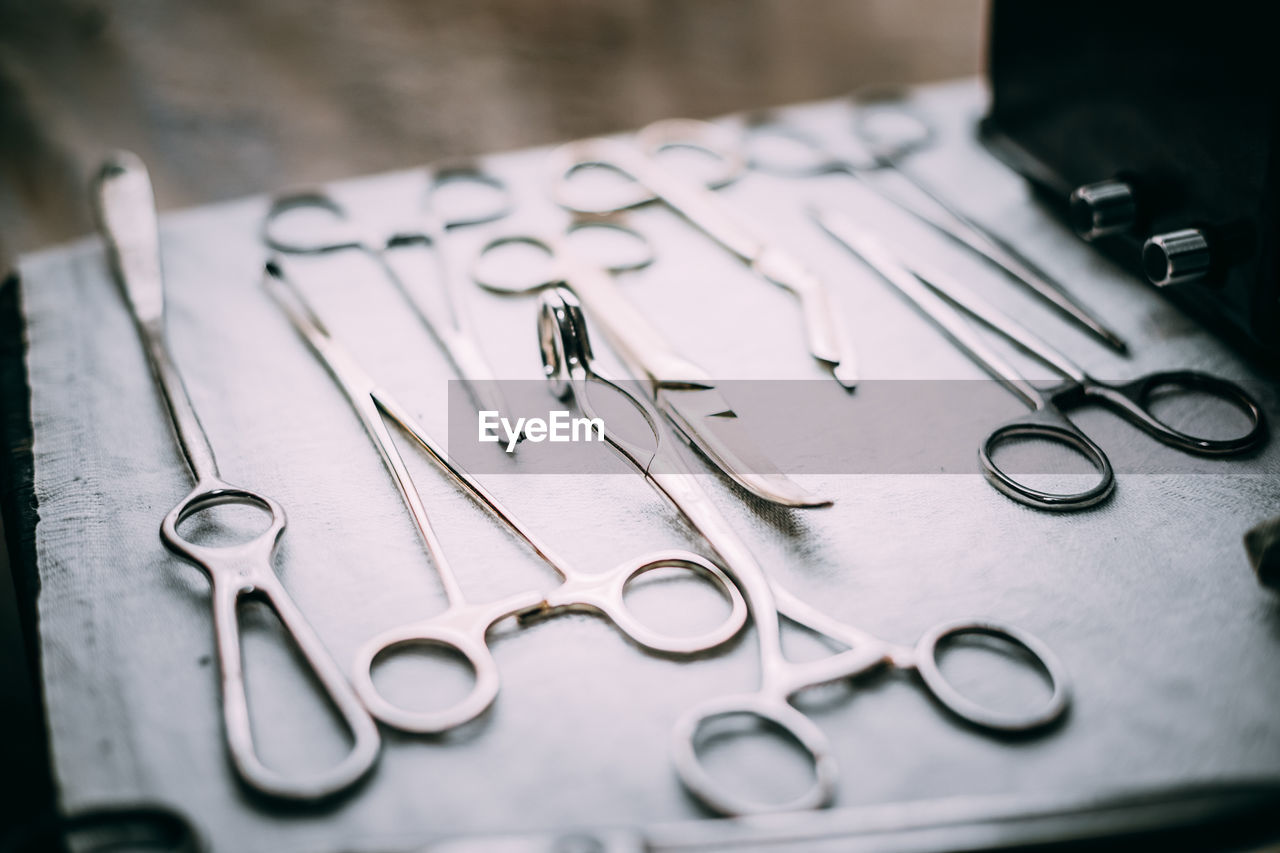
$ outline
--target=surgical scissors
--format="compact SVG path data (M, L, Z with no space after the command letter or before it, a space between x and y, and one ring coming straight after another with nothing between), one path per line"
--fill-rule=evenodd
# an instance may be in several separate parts
M350 216L337 200L321 190L306 190L275 198L261 229L263 240L272 249L286 254L317 255L346 250L359 250L373 258L447 356L479 409L501 412L508 411L494 373L483 353L460 294L446 234L453 229L493 222L505 217L512 210L513 196L501 180L471 163L457 163L428 169L424 204L401 229L378 229ZM431 249L447 314L443 322L433 318L416 292L410 288L390 260L389 253L409 245ZM449 195L455 195L452 211ZM467 203L464 188L472 200Z
M857 379L856 357L844 325L826 285L785 250L761 238L743 225L711 190L731 183L746 167L739 146L726 129L703 121L675 119L656 122L639 131L635 143L605 137L569 143L558 150L553 158L555 180L552 193L560 205L574 212L595 215L619 212L660 200L748 265L762 278L793 293L799 299L809 350L816 359L830 366L837 381L847 389L854 389ZM658 155L673 147L700 150L715 156L722 165L705 186L697 185L670 172L658 162ZM606 168L631 178L629 190L603 202L595 202L579 193L573 175L590 168Z
M625 297L610 274L645 267L653 260L652 248L641 234L615 220L582 220L572 223L564 234L501 236L482 248L472 276L482 288L502 294L524 294L563 284L571 288L605 330L607 336L635 376L645 378L656 406L669 418L680 434L737 484L758 497L786 506L805 507L828 506L832 501L810 493L780 472L754 444L707 371L683 358L662 335ZM510 244L528 245L545 252L550 263L546 275L532 274L513 280L486 273L486 260ZM570 246L571 236L589 229L603 229L629 237L640 249L633 258L620 258L606 267Z
M355 783L373 767L381 747L377 727L272 569L276 547L287 523L282 505L268 497L227 483L220 476L215 456L169 350L164 329L164 297L157 218L149 176L141 160L129 152L118 152L104 163L95 179L94 198L98 224L106 242L112 268L132 314L179 447L197 484L162 520L160 535L166 548L206 572L211 584L216 649L221 679L222 712L229 751L236 770L247 783L265 794L286 799L309 800L330 796ZM272 608L351 734L351 750L339 764L311 779L292 779L266 766L256 754L243 674L238 609L241 598L259 598ZM179 530L183 522L208 509L226 504L252 507L271 516L268 527L250 541L228 545L204 544L186 539Z
M783 125L767 114L753 117L747 131L750 165L757 169L790 177L804 177L838 173L847 174L878 195L983 258L1112 349L1123 354L1129 351L1124 340L1086 308L1063 286L903 166L902 159L934 143L937 132L920 112L910 107L899 95L891 99L885 92L876 97L854 95L854 130L864 145L869 159L865 163L839 156L800 129ZM891 171L925 200L923 204L877 180L868 179L872 173ZM784 140L787 146L765 144L771 138Z
M1191 370L1157 371L1116 385L1096 380L1061 353L939 271L926 269L916 261L905 261L849 217L837 211L813 211L818 223L907 298L973 361L1023 401L1032 412L995 429L981 445L979 456L984 473L997 490L1024 504L1049 510L1075 510L1095 505L1109 496L1114 488L1114 473L1107 455L1064 414L1064 410L1092 402L1101 403L1160 442L1196 456L1223 456L1242 453L1260 445L1267 438L1264 411L1241 386L1225 379ZM1040 439L1064 445L1084 455L1101 477L1094 486L1076 493L1046 492L1021 482L997 465L993 457L1000 446L1024 439ZM1162 388L1224 400L1245 415L1251 425L1240 437L1217 439L1189 435L1162 422L1151 410L1151 399ZM957 307L1058 373L1064 380L1046 390L1035 387L986 344L957 310Z
M444 614L386 631L367 642L356 655L353 684L372 714L387 725L413 733L439 733L460 725L480 715L495 700L499 686L498 669L485 639L492 625L508 616L548 615L560 611L587 611L609 618L627 638L644 649L673 656L703 653L727 642L740 631L748 615L741 595L730 579L711 562L691 552L670 550L623 562L604 573L583 573L555 554L489 492L436 445L422 426L384 389L379 386L330 335L294 283L286 277L277 261L268 264L263 282L304 340L330 373L352 405L394 479L427 549L445 590L449 605ZM392 440L386 418L417 442L440 468L492 514L527 543L537 555L561 576L562 583L547 594L531 591L478 605L467 604L407 469ZM433 711L410 710L390 703L376 690L371 671L378 660L395 649L415 644L449 648L463 656L476 674L471 692L452 707ZM722 624L697 636L671 636L654 631L637 619L624 601L627 585L639 576L662 567L685 570L715 586L730 605L730 612Z
M684 712L673 729L673 755L678 776L691 794L710 809L728 815L816 808L829 804L835 793L836 767L826 736L812 721L788 702L792 696L812 686L853 678L881 667L917 671L926 690L947 710L976 727L995 732L1029 732L1053 724L1066 711L1070 694L1065 669L1048 647L1027 632L988 621L962 620L946 622L929 629L913 647L890 643L814 609L773 581L679 458L664 447L657 414L649 404L594 372L586 324L579 305L570 290L559 288L541 295L538 335L552 392L565 399L572 395L588 416L593 413L589 385L604 386L620 395L643 415L650 434L636 442L607 428L606 441L676 507L712 547L742 591L758 634L760 685L757 691L709 699ZM750 716L802 748L813 762L814 782L803 794L781 804L760 803L725 790L701 764L697 750L713 720ZM1051 684L1051 695L1041 706L1021 714L990 709L965 697L946 680L937 663L942 642L966 635L982 635L1002 640L1032 658ZM828 657L801 663L792 662L782 653L780 616L845 649Z

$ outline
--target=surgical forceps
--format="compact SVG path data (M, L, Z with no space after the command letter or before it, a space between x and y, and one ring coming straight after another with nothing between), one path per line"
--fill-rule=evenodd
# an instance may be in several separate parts
M986 260L1112 349L1125 355L1128 351L1127 343L1056 281L901 165L904 158L936 142L936 131L919 112L911 108L899 97L892 99L883 95L875 98L855 96L854 129L870 157L866 163L844 158L824 148L819 142L798 129L781 125L765 116L757 116L746 133L750 146L750 165L761 170L789 177L804 177L838 173L847 174L878 195ZM874 172L892 171L927 201L923 204L867 176ZM783 156L780 148L764 144L769 137L785 140L790 156Z
M456 164L429 169L423 208L402 228L395 230L372 229L361 221L350 218L344 208L328 194L317 190L289 194L275 199L262 227L263 240L272 249L287 254L318 255L350 249L362 251L374 259L448 357L479 410L508 411L493 371L484 356L463 304L446 235L453 229L493 222L506 216L512 208L512 194L502 181L472 164ZM433 318L407 284L388 258L390 251L409 246L426 247L432 251L447 313L444 322ZM467 186L478 201L450 211L448 195ZM289 220L302 213L308 214L304 229L299 217L291 229Z
M983 442L978 455L985 475L997 490L1026 505L1053 510L1074 510L1096 505L1114 490L1114 473L1107 455L1064 414L1064 410L1096 401L1164 444L1198 456L1223 456L1242 453L1260 445L1266 438L1265 418L1259 405L1236 383L1194 370L1157 371L1117 385L1096 380L1061 353L939 271L925 269L917 262L903 260L849 217L834 211L813 211L814 218L829 233L890 283L975 363L1027 404L1031 412L995 429ZM1076 493L1047 492L1022 483L998 466L993 458L999 446L1022 439L1040 439L1064 445L1084 455L1101 477L1093 487ZM1246 435L1228 439L1213 439L1188 435L1162 422L1151 410L1151 399L1162 388L1224 400L1244 414L1251 424ZM963 311L1058 373L1064 380L1046 390L1035 387L987 345L957 310Z
M214 629L221 680L222 710L226 737L233 764L244 781L265 794L286 799L309 800L329 796L355 783L371 769L379 753L380 739L375 725L319 638L272 570L275 548L287 525L283 507L271 498L227 483L221 478L212 449L169 350L164 331L163 285L157 220L149 176L141 160L129 152L118 152L104 163L95 179L94 199L99 228L107 245L112 269L134 319L176 439L196 483L192 491L165 516L159 533L166 548L206 572L211 584ZM351 751L338 765L311 779L291 779L263 764L255 750L243 674L237 609L241 598L259 598L272 608L352 735ZM184 521L212 507L227 504L253 507L270 515L269 527L249 541L225 546L199 543L184 538L179 529Z
M762 499L793 507L827 506L832 502L809 492L777 470L752 441L706 371L680 356L663 336L624 296L611 274L646 266L653 261L653 250L641 234L615 221L581 221L572 223L563 235L514 235L495 238L480 251L473 276L479 286L504 295L529 293L563 284L573 290L592 313L635 376L645 378L656 406L671 420L683 437L736 483ZM569 246L572 234L590 229L604 229L630 237L641 250L634 258L622 259L605 267ZM485 273L485 259L511 244L529 245L547 253L550 268L545 275L533 274L515 281Z
M264 281L269 291L348 398L394 479L435 566L450 605L443 614L393 629L371 639L358 651L353 674L354 687L373 715L386 724L413 733L440 733L473 719L493 703L499 688L498 668L487 644L486 636L493 624L510 615L546 615L559 611L585 611L603 615L634 643L648 650L669 655L690 655L714 649L732 639L746 622L746 605L736 587L716 565L691 552L671 550L625 561L603 573L583 573L556 555L465 470L453 462L396 400L375 382L331 336L302 295L276 263L268 263ZM445 473L523 540L563 579L560 586L545 595L531 590L479 605L468 604L427 516L420 497L386 426L388 418L419 444ZM697 636L672 636L653 631L633 616L623 597L628 584L638 576L660 568L684 569L714 585L731 604L730 613L722 624ZM395 649L415 645L451 648L466 659L476 675L472 691L452 707L436 711L416 711L395 706L378 693L371 676L375 661Z
M836 768L826 737L817 726L788 702L791 696L811 687L859 676L881 667L917 671L926 690L947 710L976 727L994 732L1029 732L1052 724L1064 713L1070 698L1065 669L1045 644L1021 630L986 621L956 620L931 627L913 647L890 643L814 609L770 580L750 549L727 522L680 459L662 445L662 431L653 407L593 371L585 319L571 291L561 288L541 295L539 334L545 367L554 393L562 398L575 397L588 416L592 416L590 385L603 386L619 394L643 415L652 441L634 441L606 428L606 441L641 473L653 488L669 500L713 548L744 595L759 637L760 685L757 691L706 700L683 714L674 727L672 744L676 771L689 792L710 809L728 815L816 808L829 804L835 792ZM785 803L768 804L746 799L723 789L701 764L697 754L700 740L713 720L747 716L759 720L768 729L793 741L811 757L816 777L810 789ZM1053 692L1041 706L1023 714L993 710L972 701L955 689L941 673L938 663L940 643L964 635L981 635L997 638L1027 653L1047 677ZM786 659L781 646L780 616L846 649L820 660L798 663Z
M737 143L725 129L703 121L675 119L656 122L638 132L635 143L605 137L569 143L556 151L553 194L558 204L573 212L596 215L619 212L660 200L752 268L762 278L793 293L799 299L809 350L814 357L830 366L837 381L847 389L854 389L857 380L856 355L836 306L823 281L804 268L791 254L761 238L739 222L711 190L731 183L746 167ZM717 174L704 186L696 185L670 172L658 162L658 154L672 148L696 149L712 154L722 163ZM633 182L628 191L604 203L595 203L578 193L572 176L589 168L607 168L630 178Z

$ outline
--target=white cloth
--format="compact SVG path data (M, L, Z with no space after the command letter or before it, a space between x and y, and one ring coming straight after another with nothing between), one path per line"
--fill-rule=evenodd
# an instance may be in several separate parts
M504 683L496 706L475 725L446 739L386 736L381 763L366 786L327 810L290 814L251 801L235 783L223 748L206 580L161 547L158 522L190 486L128 315L95 238L28 256L21 266L34 437L41 655L56 777L67 810L139 799L168 803L189 816L219 851L395 848L449 835L585 825L625 825L702 815L679 787L666 753L672 720L697 700L755 686L754 641L709 659L684 664L642 654L602 620L574 614L505 634L494 643ZM1123 475L1113 500L1094 511L1059 516L1026 509L995 492L977 474L802 477L803 484L838 497L831 510L764 511L708 477L716 501L789 588L833 615L906 643L943 618L987 615L1033 631L1059 653L1074 677L1075 705L1061 730L1027 742L1001 743L954 723L906 676L865 680L810 711L833 742L842 774L838 805L987 792L1046 791L1273 773L1280 764L1277 601L1254 583L1239 537L1251 524L1280 512L1280 442L1253 460L1222 460L1219 475ZM441 611L443 595L393 485L338 390L260 287L262 197L167 215L162 221L169 341L227 480L276 497L290 513L277 571L341 664L374 632ZM840 176L800 181L750 174L720 193L824 276L837 294L868 378L980 378L969 362L804 216L812 200L868 214L1020 316L1104 378L1181 365L1249 378L1247 367L1144 284L1114 269L1033 204L1022 181L979 148L972 131L984 103L980 86L970 80L920 90L920 105L941 123L941 146L913 157L912 167L1097 307L1134 345L1130 363L1115 358L989 269ZM631 217L655 244L658 262L621 285L686 356L722 378L822 378L822 369L807 355L791 296L764 283L665 208ZM588 569L661 547L705 548L637 476L521 477L517 462L485 482L552 545ZM433 430L444 435L447 363L365 256L352 253L290 264L340 339ZM406 444L405 454L468 597L478 601L553 582L553 575ZM262 753L288 767L325 765L342 749L306 683L266 630L249 630L250 695ZM463 259L494 234L561 227L566 218L546 198L546 150L497 155L484 161L516 189L520 210L505 221L452 234L450 248ZM469 308L500 377L539 376L532 299L502 299L468 287ZM392 216L418 202L422 175L409 171L335 186L354 213ZM852 150L846 108L835 101L797 107L786 113L842 149Z

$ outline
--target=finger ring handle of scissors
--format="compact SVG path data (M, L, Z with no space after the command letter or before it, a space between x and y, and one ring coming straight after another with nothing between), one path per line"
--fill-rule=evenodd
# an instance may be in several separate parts
M684 148L707 152L720 164L704 181L705 188L715 189L725 186L737 179L745 169L746 161L732 133L725 128L708 122L684 119L672 119L654 123L639 131L635 145L619 139L600 138L577 141L563 146L552 154L554 181L552 194L558 204L574 212L597 215L624 211L651 203L664 195L662 184L672 180L667 172L656 163L657 154L667 149ZM574 179L579 172L593 168L609 169L632 179L629 183L600 198L581 192Z
M1195 455L1222 456L1246 452L1262 444L1267 434L1266 420L1262 408L1240 385L1222 378L1192 370L1177 370L1152 373L1129 382L1113 384L1092 380L1080 385L1084 397L1102 402L1160 442ZM1237 437L1218 439L1187 434L1168 425L1151 411L1152 394L1162 389L1171 389L1216 399L1229 404L1246 416L1249 423L1248 431Z
M351 249L362 249L375 252L384 249L386 241L379 236L366 235L350 220L346 211L335 199L320 190L305 190L274 198L262 226L262 240L272 249L289 254L320 254ZM286 221L302 212L307 212L316 217L307 229L286 227Z
M717 170L705 180L705 185L712 190L728 185L738 178L746 170L746 159L735 133L720 125L702 120L676 118L657 121L642 129L637 137L641 149L652 159L662 152L674 148L683 148L701 151L714 157L720 164Z
M687 656L712 650L728 642L741 631L747 619L748 611L744 598L732 580L714 563L689 551L666 551L623 563L611 571L598 574L569 574L562 585L544 598L547 609L581 609L598 612L610 619L621 632L636 644L650 651L673 656ZM626 603L626 590L630 583L645 574L660 569L674 569L687 571L704 583L711 585L729 603L730 611L720 624L698 635L673 635L654 630L637 618Z
M1007 496L1026 505L1048 510L1067 511L1090 507L1106 499L1114 489L1114 473L1111 463L1101 448L1064 416L1053 403L1047 401L1044 405L995 429L984 441L979 451L979 461L985 475L994 487ZM1032 487L1002 468L995 460L999 447L1023 440L1037 440L1065 446L1086 459L1097 472L1098 478L1090 487L1079 492L1050 492Z
M691 708L678 719L672 733L672 759L679 779L692 796L708 808L720 814L730 816L775 812L804 811L828 806L836 794L837 766L827 738L817 726L782 697L771 692L759 692L710 699ZM790 742L802 750L813 768L813 777L808 789L784 802L767 803L747 798L726 790L704 766L699 755L702 748L716 737L715 722L749 718L760 724L762 731Z
M211 580L215 636L220 670L224 723L232 759L241 777L266 794L286 799L309 800L329 796L349 786L370 770L378 754L380 741L376 726L316 633L284 589L271 567L276 545L286 526L285 511L276 501L211 478L203 480L161 523L161 537L166 547L204 570ZM238 606L241 598L252 597L262 600L272 609L352 735L352 746L346 757L332 768L309 779L292 779L264 765L255 749L243 672ZM182 522L204 509L227 504L253 507L270 515L269 527L248 542L222 546L199 544L183 537L178 530Z
M612 273L624 272L643 268L652 263L655 257L652 245L642 233L620 222L604 220L574 222L568 228L566 236L582 231L601 230L619 233L632 241L637 248L633 255L612 262L590 263L579 259L565 244L564 239L529 235L503 235L490 241L479 251L472 270L472 278L483 289L503 295L531 294L552 286L563 284L571 286L585 275L588 269ZM486 269L486 262L493 259L500 249L514 245L528 246L547 254L549 274L509 277Z
M542 598L537 592L526 592L497 601L478 605L456 605L441 615L425 621L397 627L372 638L358 650L353 668L352 684L364 705L375 718L392 728L416 734L438 734L465 724L482 714L495 700L500 687L499 670L486 641L486 634L493 624L507 616L535 608ZM389 701L378 691L373 679L373 670L379 661L398 651L415 647L432 647L446 649L465 659L473 674L474 682L468 694L449 707L435 710L420 710L404 708Z
M974 726L985 730L1006 733L1026 733L1049 726L1061 718L1070 702L1070 682L1065 667L1049 647L1033 635L1014 627L981 620L957 620L939 624L926 633L915 646L913 657L914 666L928 690L939 703L953 714ZM1049 681L1051 694L1041 705L1021 713L1004 711L989 708L966 697L947 680L939 665L940 646L947 640L974 635L990 637L1004 642L1024 653Z
M437 206L434 202L435 197L451 186L472 185L490 190L491 203L459 212L435 211L441 225L446 229L460 228L493 222L506 217L514 208L514 200L510 189L504 181L470 161L437 166L431 171L430 185L428 193L432 209Z
M931 146L937 141L937 130L922 111L911 105L909 92L899 87L868 87L855 92L851 99L854 106L854 131L880 166L890 167L900 159Z
M749 118L744 133L744 147L749 166L756 170L788 178L805 178L843 172L853 174L865 169L874 168L873 164L863 165L839 158L823 147L820 142L804 131L781 122L779 118L769 113L761 113Z

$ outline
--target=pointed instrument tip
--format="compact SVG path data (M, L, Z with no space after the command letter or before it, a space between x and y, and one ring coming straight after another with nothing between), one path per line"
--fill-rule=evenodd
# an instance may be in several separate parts
M775 492L766 499L773 503L790 508L801 509L807 509L826 508L834 505L834 499L812 493L806 490L801 489L793 493L781 494Z
M1103 330L1100 335L1105 343L1112 349L1119 354L1125 357L1129 357L1131 353L1130 349L1126 341L1110 330Z
M795 508L822 508L832 506L834 499L814 494L784 475L778 474L751 474L737 476L733 478L738 484L754 495L775 504Z
M859 379L856 371L852 366L847 366L843 363L838 363L833 365L833 375L837 382L848 391L852 392L856 389Z

